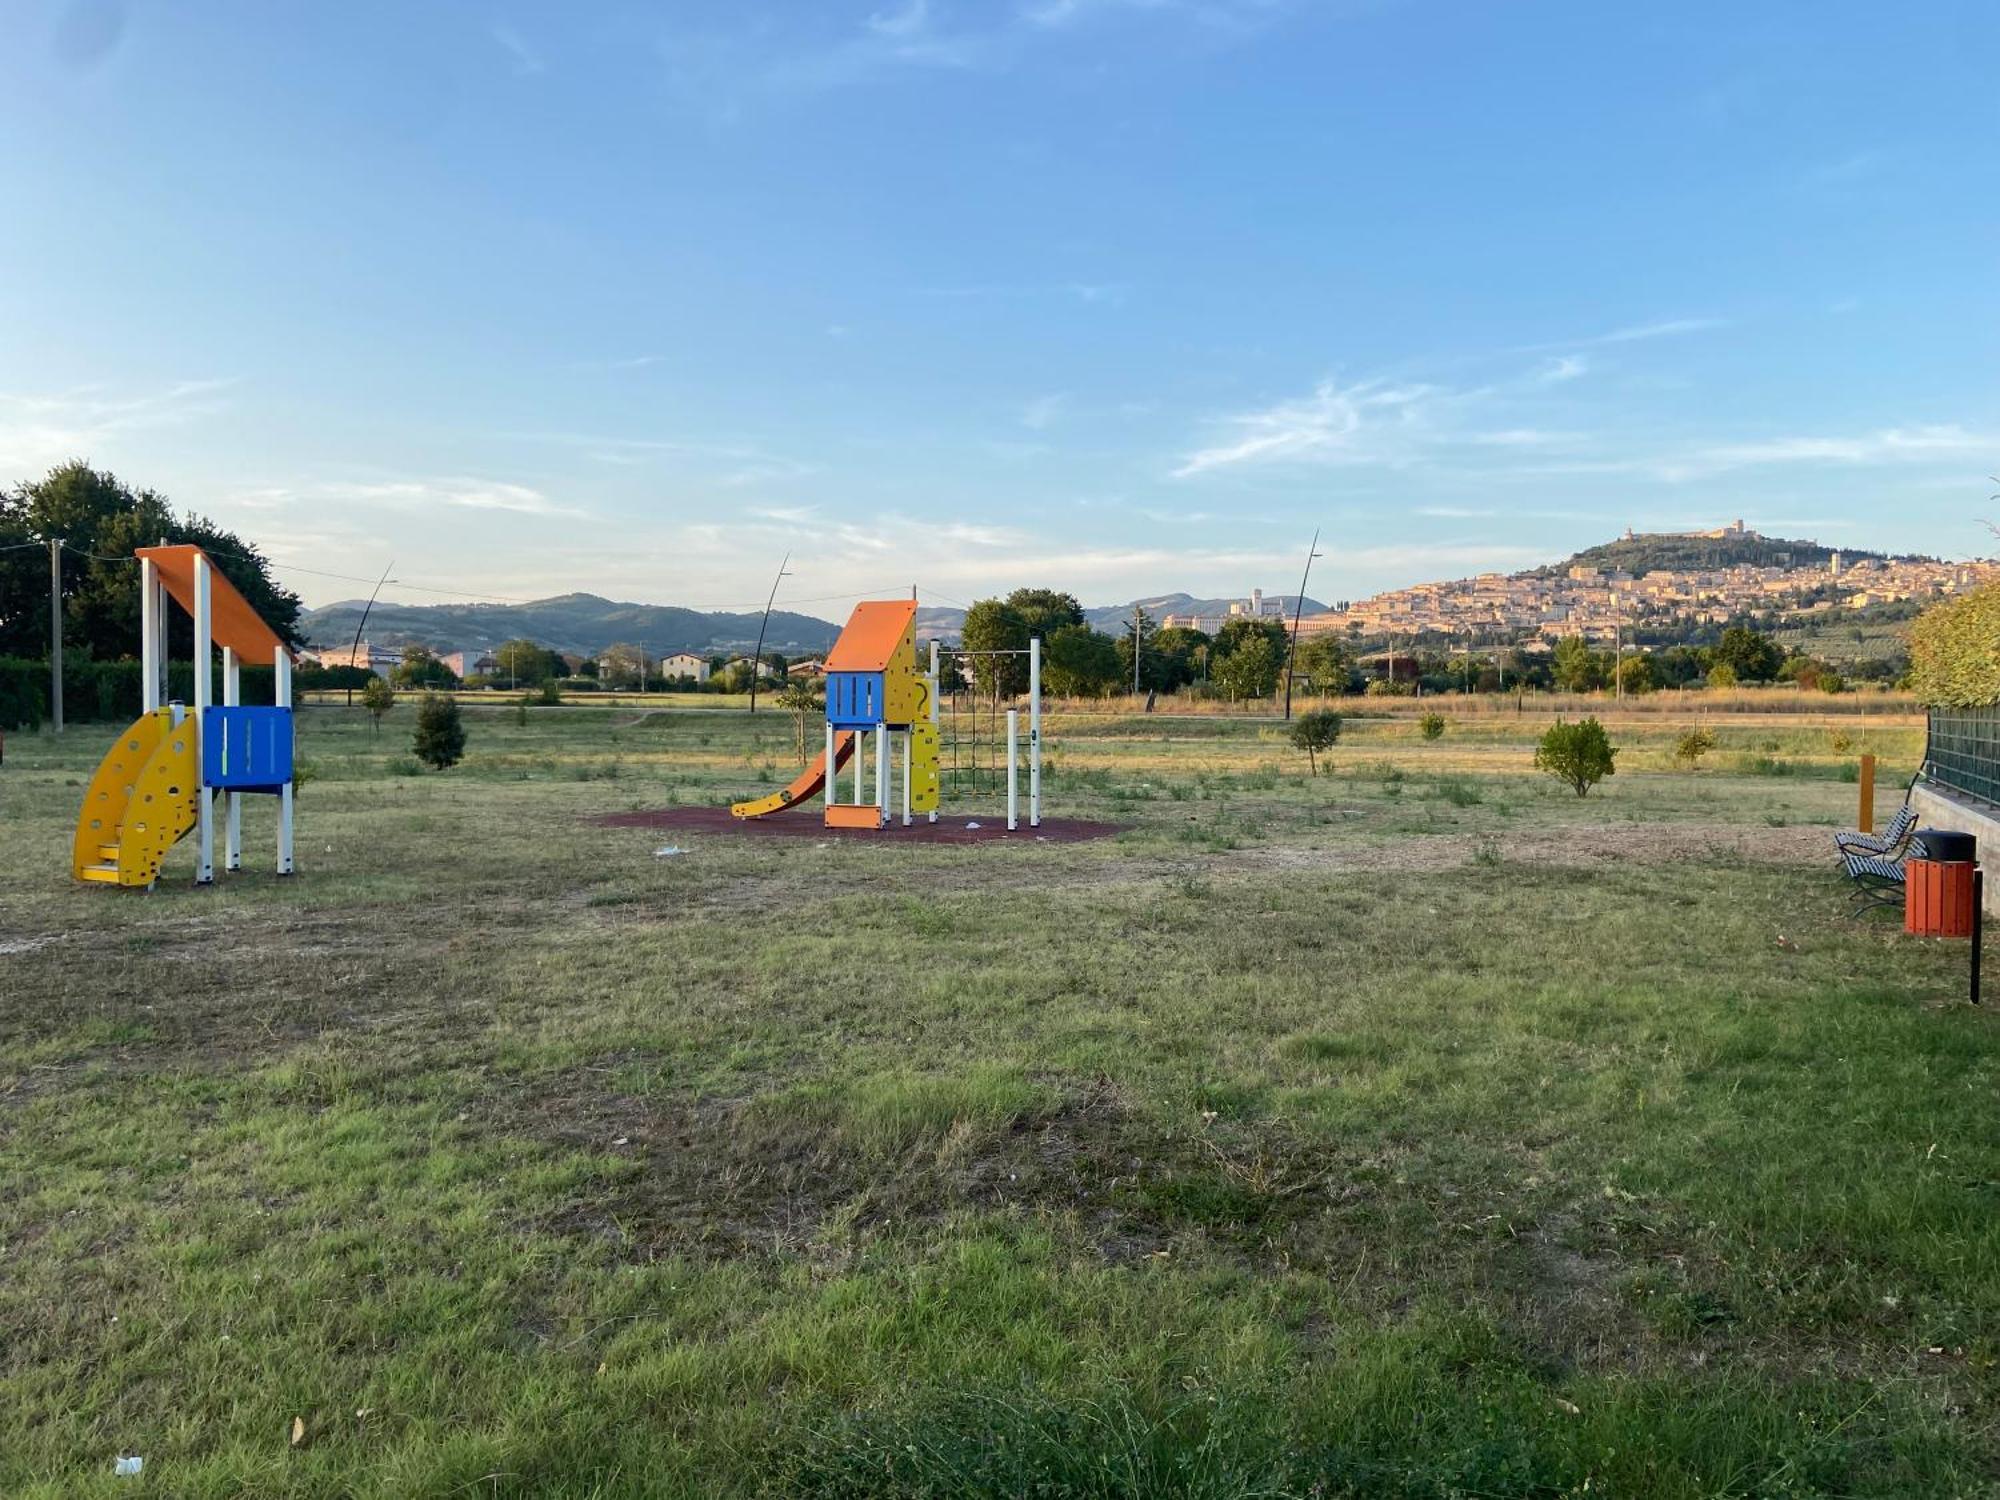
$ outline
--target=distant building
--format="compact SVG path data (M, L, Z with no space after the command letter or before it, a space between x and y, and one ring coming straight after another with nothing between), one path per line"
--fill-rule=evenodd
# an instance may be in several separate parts
M401 648L379 646L363 641L351 646L308 648L303 654L326 668L359 667L385 677L403 662Z
M700 683L709 680L710 670L707 658L689 653L678 653L662 658L658 664L659 675L663 679L673 678L693 681Z
M488 650L466 650L442 654L439 659L453 674L462 680L475 675L490 676L497 670L497 662Z
M788 668L787 675L794 678L816 678L825 676L825 666L822 658L813 658L791 664Z

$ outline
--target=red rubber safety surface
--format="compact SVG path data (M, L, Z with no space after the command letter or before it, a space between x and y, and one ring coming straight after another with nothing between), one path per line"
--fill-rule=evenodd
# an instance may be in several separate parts
M1123 831L1124 825L1075 819L1044 818L1038 828L1030 828L1024 818L1016 831L1007 831L1004 817L970 817L960 814L942 817L933 825L920 816L906 829L897 818L884 830L825 828L818 803L803 803L786 811L756 819L738 819L725 807L684 806L650 811L607 814L590 820L600 826L730 834L746 836L912 842L959 845L1005 842L1075 843L1106 837Z

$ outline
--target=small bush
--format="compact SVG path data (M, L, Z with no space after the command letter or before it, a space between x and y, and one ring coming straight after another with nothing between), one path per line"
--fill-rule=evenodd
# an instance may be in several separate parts
M1714 749L1717 742L1713 730L1698 725L1688 729L1677 740L1673 754L1674 763L1684 769L1693 769L1705 754Z
M438 693L426 693L419 704L413 746L417 759L437 770L449 769L463 758L466 736L459 707L455 699Z
M1466 780L1454 778L1438 782L1436 790L1438 796L1455 807L1463 808L1481 804L1483 797L1477 786Z
M1534 756L1534 766L1568 785L1582 798L1600 780L1615 773L1614 759L1617 752L1600 722L1593 716L1574 723L1558 719L1543 736Z
M1844 729L1835 729L1830 736L1830 745L1835 754L1846 754L1853 748L1853 737Z
M1317 753L1332 747L1338 740L1342 726L1341 716L1332 710L1315 710L1300 715L1294 722L1290 731L1291 743L1308 754L1311 774L1317 776Z
M1427 741L1435 741L1443 736L1446 726L1446 721L1442 715L1434 712L1424 713L1419 721L1421 737Z

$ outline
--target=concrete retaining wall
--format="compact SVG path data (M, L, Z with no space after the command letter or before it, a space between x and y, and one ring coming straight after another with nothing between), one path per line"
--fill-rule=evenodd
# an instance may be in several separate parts
M1989 868L1983 902L1987 915L2000 917L2000 812L1920 781L1911 792L1911 801L1919 811L1918 827L1931 827L1972 834L1977 838L1980 864ZM1878 801L1877 828L1893 815L1893 807L1884 812Z

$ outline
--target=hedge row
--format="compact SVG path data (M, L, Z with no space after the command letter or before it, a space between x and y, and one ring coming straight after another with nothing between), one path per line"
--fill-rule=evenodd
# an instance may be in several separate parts
M62 675L65 722L129 722L141 713L142 665L135 661L100 662L82 659L65 661ZM0 730L33 729L50 718L48 662L15 658L0 658ZM246 666L241 669L244 703L269 705L274 699L274 667ZM195 675L191 662L169 663L168 698L192 702Z
M1911 685L1921 702L1932 707L1979 707L2000 702L2000 584L1991 584L1933 605L1917 618L1911 629Z

